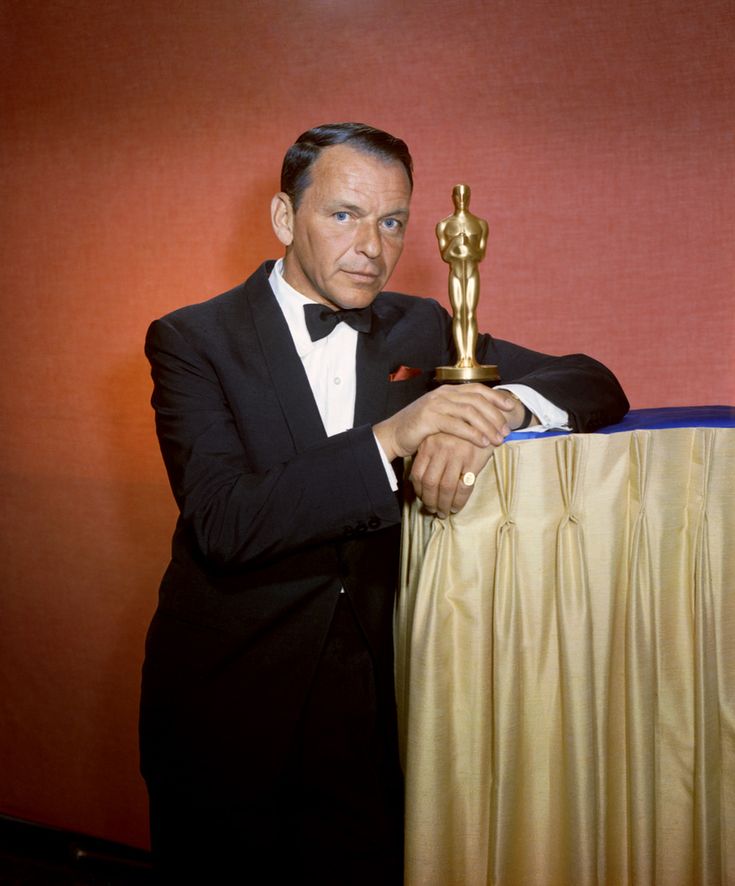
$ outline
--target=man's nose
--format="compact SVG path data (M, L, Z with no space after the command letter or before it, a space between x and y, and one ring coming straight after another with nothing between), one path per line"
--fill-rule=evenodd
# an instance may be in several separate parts
M382 242L377 225L366 222L359 226L356 238L355 247L356 251L363 254L372 259L376 258L382 253Z

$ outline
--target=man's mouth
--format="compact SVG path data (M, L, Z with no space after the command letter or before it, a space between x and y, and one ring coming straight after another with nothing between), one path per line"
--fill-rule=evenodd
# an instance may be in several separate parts
M379 278L379 274L371 271L349 270L344 269L343 272L357 282L362 282L371 283Z

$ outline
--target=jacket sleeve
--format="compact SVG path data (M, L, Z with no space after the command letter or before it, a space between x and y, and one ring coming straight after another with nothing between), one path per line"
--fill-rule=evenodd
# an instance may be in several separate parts
M307 450L294 453L263 468L256 464L242 420L236 421L215 366L167 317L150 325L146 341L146 354L151 364L156 429L169 480L185 527L194 534L199 550L210 561L221 566L246 563L324 541L344 539L400 522L400 512L395 494L391 491L370 425L356 428L329 438ZM254 402L246 422L258 422L260 404Z
M623 390L614 374L600 362L584 354L550 356L485 334L479 336L477 351L478 362L498 365L502 383L518 383L528 385L557 406L567 411L571 429L578 432L591 432L607 425L619 422L629 410L629 403ZM451 317L447 333L451 336Z

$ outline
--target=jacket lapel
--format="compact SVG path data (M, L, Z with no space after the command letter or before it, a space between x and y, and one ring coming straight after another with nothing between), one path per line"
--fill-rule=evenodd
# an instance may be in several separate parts
M326 433L304 369L295 347L287 324L268 282L268 276L273 262L268 262L257 271L251 287L247 287L254 325L261 345L264 363L271 377L274 389L293 440L296 451L300 451L323 442L326 438Z
M356 399L354 421L354 426L373 424L385 418L389 386L389 357L387 351L387 329L376 307L373 312L373 325L370 333L359 333L356 356Z

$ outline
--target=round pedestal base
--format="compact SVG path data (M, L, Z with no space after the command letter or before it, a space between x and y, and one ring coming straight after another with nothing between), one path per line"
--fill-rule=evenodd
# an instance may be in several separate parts
M448 383L458 383L477 382L486 383L492 381L500 381L500 376L496 365L477 365L472 367L444 366L436 368L434 379L439 382Z

